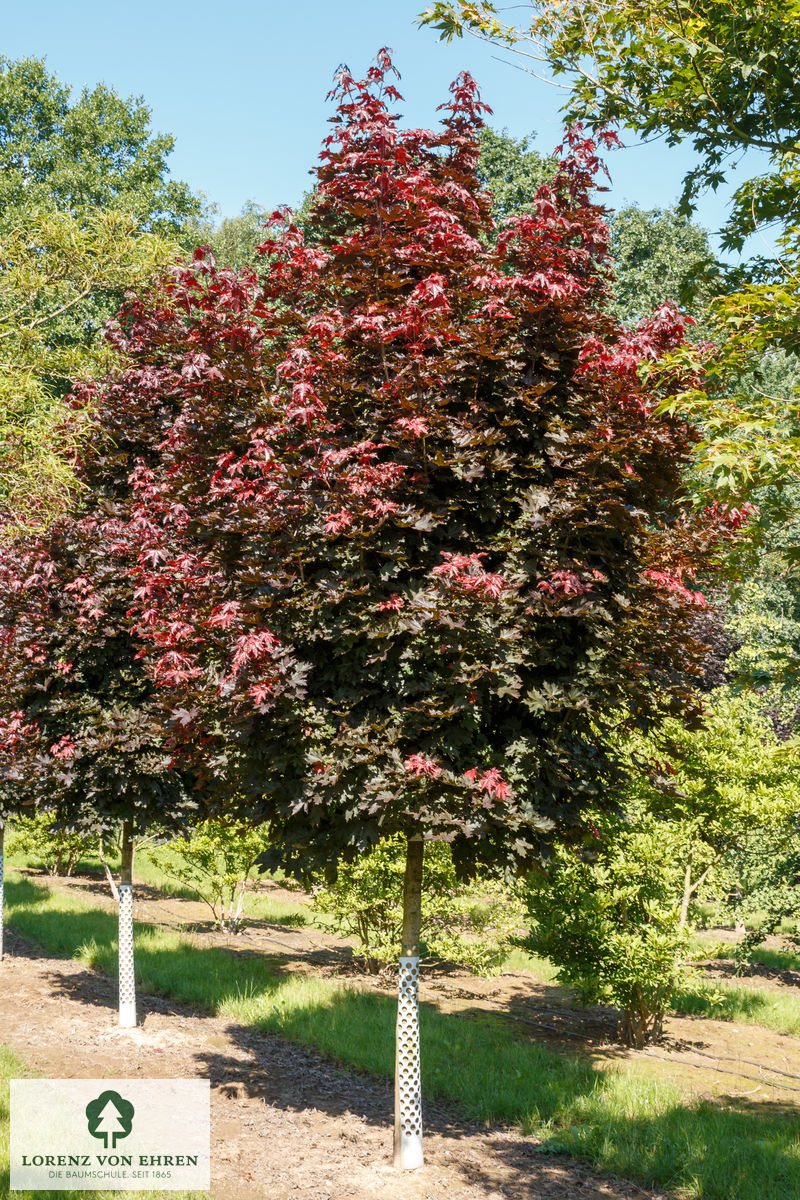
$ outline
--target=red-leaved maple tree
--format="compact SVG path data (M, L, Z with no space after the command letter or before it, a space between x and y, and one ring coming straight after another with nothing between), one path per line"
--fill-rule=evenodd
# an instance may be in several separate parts
M587 805L612 802L623 770L614 748L617 724L653 725L665 713L690 712L705 649L694 633L696 614L707 604L695 575L706 575L727 525L721 512L693 513L680 484L696 434L682 420L657 413L658 395L639 369L682 341L684 319L667 305L631 334L605 314L609 275L608 230L593 194L599 163L595 143L576 128L567 135L556 176L533 200L532 211L495 225L476 173L483 105L469 75L456 80L439 131L399 128L390 58L384 50L363 82L343 70L336 79L334 128L322 151L308 243L288 212L274 214L260 275L219 270L202 250L158 290L129 304L115 336L130 365L100 388L100 422L107 438L87 469L88 485L122 510L140 547L131 612L148 669L170 706L176 756L194 767L205 803L269 823L282 865L299 875L360 853L397 831L409 837L404 951L413 958L419 938L418 890L425 838L446 839L465 876L482 864L522 871L542 856L554 838L581 837Z

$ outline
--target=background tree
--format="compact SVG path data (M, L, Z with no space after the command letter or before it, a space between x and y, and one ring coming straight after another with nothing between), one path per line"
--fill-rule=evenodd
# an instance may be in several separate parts
M76 487L74 463L92 429L90 409L76 409L65 398L71 378L109 367L111 348L100 343L100 317L117 305L124 288L150 280L174 253L174 246L139 230L131 218L122 213L93 212L79 217L69 213L28 216L0 232L0 514L6 534L22 526L42 527L67 504Z
M243 206L240 214L235 217L223 219L217 226L209 228L205 236L197 236L197 244L205 243L209 246L219 266L233 268L256 267L261 259L258 249L265 237L269 211L252 199Z
M57 827L102 838L122 826L119 901L120 949L120 1025L136 1024L132 926L132 877L134 838L152 827L184 828L197 806L166 745L166 722L153 697L153 685L135 658L138 649L129 632L126 614L133 600L125 571L127 546L102 496L94 514L62 518L42 537L19 538L0 550L0 628L3 632L0 660L3 682L0 753L0 811L5 817L19 813L44 812Z
M492 974L500 970L510 951L512 937L523 924L522 910L502 880L483 877L466 884L457 880L448 844L434 841L425 848L425 888L422 900L423 954L463 966L479 974ZM403 920L402 901L407 842L400 834L380 842L369 854L340 864L335 881L321 880L312 885L313 907L347 935L357 937L367 970L377 972L396 962L401 949Z
M650 811L655 811L674 822L680 846L676 856L684 875L679 906L681 927L687 926L690 906L722 860L733 850L743 845L754 826L764 831L786 829L796 823L800 810L800 794L793 760L760 709L759 696L720 689L710 695L703 727L690 731L674 720L666 720L650 743L633 741L633 751L640 759L655 758L660 749L669 756L660 769L669 772L671 798L663 801L642 776L640 797Z
M175 144L172 136L151 133L151 112L141 97L122 98L102 83L93 89L85 88L77 98L47 70L43 59L25 58L16 61L0 56L0 228L13 224L20 213L90 212L116 210L132 216L143 231L178 239L186 222L202 213L202 202L183 182L170 180L167 160Z
M533 210L539 186L552 181L558 165L553 157L545 157L530 148L530 138L514 139L505 130L499 131L484 125L479 134L480 155L477 168L478 179L491 195L493 202L492 216L496 224L504 218Z
M733 957L741 969L752 962L754 953L769 936L794 927L793 940L797 938L797 919L800 914L800 842L797 820L780 826L754 827L720 864L712 894L715 901L713 912L717 922L733 924L741 939L733 946Z
M631 328L649 317L659 305L670 301L696 320L702 322L707 304L722 288L722 272L713 255L706 231L671 209L644 210L631 206L610 214L611 252L614 262L614 301L609 307L615 317Z
M210 909L217 928L226 933L238 933L242 929L244 898L247 884L268 844L263 830L243 822L227 824L217 821L200 821L185 836L172 840L157 852L158 866L169 876L195 893Z
M96 852L97 840L90 831L83 830L74 832L63 828L53 828L52 817L44 812L31 817L19 816L13 822L13 841L14 849L41 862L49 875L70 877L81 859Z
M682 974L688 941L687 932L680 924L678 899L681 887L680 832L661 816L630 801L621 813L598 812L592 835L583 847L556 846L552 859L541 872L533 875L523 892L530 932L521 944L532 952L549 958L555 964L558 980L575 991L584 1005L610 1004L621 1010L617 1035L622 1043L639 1047L661 1036L664 1015Z
M21 524L44 525L65 503L76 485L72 468L89 423L63 402L73 378L101 368L110 351L99 346L104 324L116 311L127 288L139 286L165 266L203 207L185 184L169 180L167 162L173 139L150 132L150 112L141 99L124 100L103 85L83 91L76 100L39 59L0 60L0 65L0 462L0 513L7 530Z

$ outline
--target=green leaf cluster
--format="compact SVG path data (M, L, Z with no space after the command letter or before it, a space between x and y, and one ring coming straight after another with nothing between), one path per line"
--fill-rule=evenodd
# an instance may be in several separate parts
M104 324L116 312L127 289L139 287L165 267L203 211L203 202L183 183L169 179L167 161L174 139L150 133L150 111L141 98L122 98L103 84L74 96L37 58L0 59L0 517L7 531L47 524L75 491L74 463L92 430L91 415L65 400L73 380L108 368L112 351L101 343Z
M423 954L461 965L479 974L496 974L510 951L513 936L522 923L522 909L507 887L499 880L484 877L467 884L458 881L450 849L446 843L436 842L426 844L424 864L422 914ZM316 882L312 891L314 910L331 919L337 929L358 939L364 961L373 972L396 962L401 949L403 916L402 899L406 852L406 838L396 835L382 841L367 854L351 862L340 864L335 881Z
M269 846L265 830L242 822L226 823L208 820L195 825L188 834L154 850L150 854L167 875L192 889L211 910L215 924L223 932L238 933L243 926L243 903L247 883L260 858Z

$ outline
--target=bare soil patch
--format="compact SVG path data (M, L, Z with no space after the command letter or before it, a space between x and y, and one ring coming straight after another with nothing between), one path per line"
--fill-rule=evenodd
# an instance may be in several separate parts
M601 1175L573 1162L537 1155L537 1142L507 1127L481 1128L440 1107L426 1106L426 1165L416 1173L396 1172L391 1164L392 1090L388 1084L345 1069L312 1052L157 997L140 997L140 1026L124 1032L116 1026L116 983L70 960L47 958L12 932L7 935L8 958L1 964L0 1036L32 1070L51 1077L205 1077L212 1082L212 1200L472 1200L670 1200L667 1194Z

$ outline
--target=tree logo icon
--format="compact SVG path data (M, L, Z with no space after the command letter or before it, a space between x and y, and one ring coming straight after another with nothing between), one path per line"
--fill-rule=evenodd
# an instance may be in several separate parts
M131 1131L134 1112L134 1106L115 1091L106 1090L88 1104L85 1111L88 1123L89 1133L98 1139L102 1138L106 1149L114 1149L118 1139L127 1137Z

